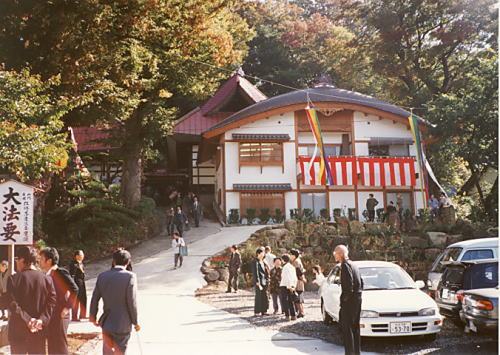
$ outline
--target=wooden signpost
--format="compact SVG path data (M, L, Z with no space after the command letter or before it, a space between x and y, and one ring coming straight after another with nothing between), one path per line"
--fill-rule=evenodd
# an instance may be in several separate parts
M14 271L14 245L29 245L33 244L33 233L34 195L34 187L12 180L8 180L0 184L0 245L8 245L8 258L10 271Z

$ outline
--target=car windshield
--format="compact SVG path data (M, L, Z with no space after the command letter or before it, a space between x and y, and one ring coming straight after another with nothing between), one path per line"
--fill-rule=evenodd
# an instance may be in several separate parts
M453 248L448 248L438 257L433 266L431 270L431 272L441 273L444 271L444 267L441 263L441 261L457 261L462 249L461 247L451 247Z
M402 269L398 267L365 267L360 269L360 273L363 281L363 290L375 290L398 289L413 289L417 287L411 277Z

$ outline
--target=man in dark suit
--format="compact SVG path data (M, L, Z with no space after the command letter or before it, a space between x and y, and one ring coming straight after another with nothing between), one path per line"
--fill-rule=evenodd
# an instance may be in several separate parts
M251 263L252 269L253 279L255 287L255 300L254 311L255 315L267 315L267 311L269 306L266 289L267 285L267 281L269 277L266 268L265 264L263 260L265 255L264 248L260 248L256 250L256 259Z
M231 254L228 267L229 272L228 287L226 293L231 293L232 286L234 281L234 289L236 293L238 290L238 285L239 269L241 265L241 256L238 250L238 246L233 244L230 248Z
M125 270L131 259L130 253L122 248L113 253L113 268L100 274L99 275L93 293L90 306L90 320L97 326L102 327L103 337L103 354L124 354L126 350L133 324L136 331L140 330L137 317L137 301L136 297L137 289L137 282L135 273ZM98 305L101 298L103 299L103 313L97 322Z
M10 345L12 354L45 354L46 349L45 344L45 336L43 332L48 327L56 302L56 294L51 278L35 269L34 264L36 263L37 255L36 250L30 246L23 246L16 252L16 259L17 273L8 278L7 293L9 300L9 309L10 313L8 327L8 338Z
M85 282L85 271L83 263L84 257L84 253L81 249L74 252L74 261L70 264L69 271L71 276L78 287L77 302L74 303L72 310L72 320L77 321L87 318L87 296Z
M59 258L58 250L49 247L41 250L39 263L42 270L52 279L56 293L56 304L47 331L48 354L68 354L67 330L69 325L69 314L71 309L75 302L76 296L78 292L78 287L67 270L58 266Z
M338 245L335 249L334 254L335 260L341 263L341 285L342 291L340 299L340 323L342 330L345 351L345 355L360 354L360 328L361 299L363 284L358 268L349 260L347 247L344 245Z
M202 215L202 207L200 202L198 199L198 197L194 196L193 199L191 211L195 223L195 227L199 227L199 223Z
M183 237L183 233L185 224L187 224L188 220L188 219L181 206L177 206L174 217L174 223L181 238Z

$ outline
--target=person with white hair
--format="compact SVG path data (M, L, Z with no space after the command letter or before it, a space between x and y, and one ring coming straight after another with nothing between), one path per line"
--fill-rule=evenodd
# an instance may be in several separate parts
M358 268L350 261L348 248L344 245L337 245L334 251L335 260L341 264L341 287L342 291L340 299L340 317L339 322L341 326L345 350L345 354L360 354L360 330L359 326L361 309L361 294L363 287L363 283Z

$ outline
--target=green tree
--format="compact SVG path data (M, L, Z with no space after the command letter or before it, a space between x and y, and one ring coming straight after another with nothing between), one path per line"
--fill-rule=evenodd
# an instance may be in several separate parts
M498 56L493 52L491 58L478 58L475 64L465 76L465 85L452 93L439 95L428 103L429 113L428 117L437 124L434 134L440 137L441 143L435 147L438 151L433 152L430 160L436 160L435 166L439 168L440 175L446 175L448 171L443 171L443 166L440 164L444 158L450 160L450 156L464 161L470 173L469 179L464 183L471 186L460 189L459 194L465 194L473 188L477 190L479 198L479 204L488 216L493 219L497 218L497 208L494 203L495 197L498 193L498 174L492 187L490 186L485 192L481 182L481 176L490 168L498 170L498 132L496 128L498 124Z
M104 121L121 127L114 139L121 143L123 159L122 195L125 205L132 206L140 200L143 159L157 139L170 133L179 99L186 96L196 99L210 94L225 74L198 63L202 61L218 66L229 66L241 61L246 52L246 42L252 34L237 12L241 0L185 0L115 1L93 0L85 2L71 1L58 1L48 2L7 0L0 3L0 59L11 69L28 63L36 73L48 76L60 73L62 82L59 93L68 96L78 95L86 99L85 103L65 118L67 123Z
M13 71L0 71L0 170L6 175L14 177L24 182L37 183L51 173L60 171L68 158L66 151L70 146L66 143L67 135L60 132L63 126L62 117L70 107L68 100L54 100L50 95L50 90L59 83L57 77L44 82L37 76L31 75L27 69L18 73Z

